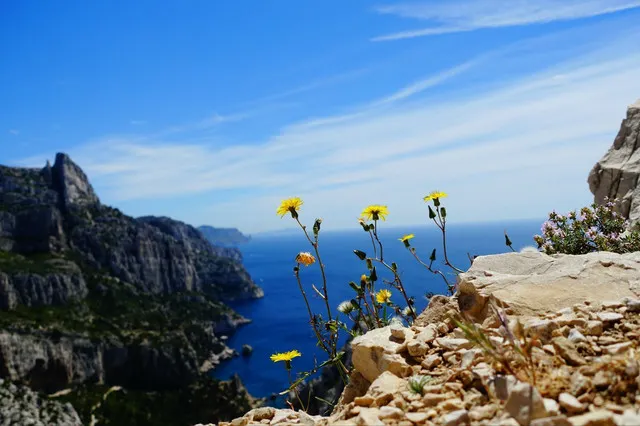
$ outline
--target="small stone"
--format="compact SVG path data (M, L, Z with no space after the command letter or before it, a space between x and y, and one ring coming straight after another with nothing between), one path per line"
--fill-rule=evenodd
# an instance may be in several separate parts
M573 395L566 393L561 393L558 398L558 401L561 407L571 414L577 414L581 413L585 411L586 407L576 399Z
M586 360L577 351L573 343L566 338L560 336L553 339L553 344L555 348L562 358L570 365L574 366L578 366L586 364Z
M253 349L250 345L246 344L244 344L243 343L241 352L244 357L252 355Z
M598 319L604 323L611 324L619 321L623 319L625 317L624 316L618 313L606 312L599 312L597 315Z
M453 411L445 415L442 420L442 424L445 426L453 426L466 425L470 424L469 414L467 410L462 409L462 410Z
M378 417L381 419L385 419L389 418L398 419L403 417L404 415L404 411L398 408L394 407L386 406L382 406L379 410Z
M436 366L437 366L442 363L442 359L439 355L435 354L433 354L428 356L423 360L421 364L425 369L430 370Z
M601 305L602 309L615 309L619 307L623 306L623 302L619 301L603 301Z
M441 334L445 334L449 332L449 327L444 323L439 323L436 328L439 333Z
M468 348L472 348L472 343L466 339L448 338L438 338L434 340L437 344L437 345L445 349L454 351L459 349Z
M601 390L606 388L613 384L615 377L613 373L601 370L597 372L593 379L593 383L596 388Z
M252 420L255 421L260 421L264 419L266 419L270 420L274 417L276 410L272 407L260 407L262 408L257 408L248 413L248 414L252 414Z
M626 304L628 312L636 313L640 312L640 300L634 299L629 299Z
M390 326L390 331L392 336L397 339L403 342L406 338L405 332L406 328L399 324L394 324Z
M555 416L560 415L560 407L558 403L554 399L548 398L544 398L543 400L545 408L550 416Z
M585 336L576 329L572 329L569 333L568 338L568 340L574 343L586 342L587 340Z
M522 425L527 424L534 419L548 417L549 413L547 411L542 397L536 388L527 383L519 382L511 388L505 407L505 410Z
M426 344L431 344L437 336L438 332L436 328L433 324L430 324L425 327L415 336L415 340L417 340Z
M427 413L422 412L418 413L414 413L410 412L409 413L405 413L405 417L410 421L417 424L425 422L428 418L428 417Z
M374 408L362 408L358 415L355 419L355 423L358 425L367 426L379 425L383 424L378 415L378 409Z
M628 350L632 346L632 342L629 341L625 342L618 343L603 347L604 351L609 354L613 355L620 354Z
M372 405L374 401L374 398L368 395L363 395L365 396L356 397L353 402L358 406L368 407Z
M640 425L640 416L633 410L625 410L622 415L618 418L616 422L617 426L636 426Z
M602 334L604 330L604 325L602 321L594 320L590 321L588 321L585 327L585 332L587 335L598 336L602 335Z
M597 410L581 415L568 418L570 422L573 426L615 426L613 414L607 411L603 410Z
M565 415L559 415L558 416L548 417L533 420L529 426L571 426L571 424Z
M489 405L472 407L469 412L469 415L472 421L479 421L485 419L489 419L493 418L498 410L498 406L495 404L491 404Z
M592 384L590 379L578 371L577 371L572 374L571 379L571 394L577 396L578 396L586 392L590 389Z
M462 356L461 364L461 368L466 369L471 368L469 367L473 366L474 362L478 356L482 353L482 351L478 349L470 349L472 350L467 350Z
M407 345L407 350L410 355L414 357L419 357L424 355L429 349L429 347L424 343L416 339L409 341Z
M547 344L542 346L542 349L546 352L552 355L556 355L556 351L553 345Z
M234 426L245 426L249 423L249 419L245 417L240 417L242 418L237 418L231 421L231 425Z
M438 404L438 407L439 411L447 411L447 412L451 411L460 410L464 408L464 403L458 398L451 398Z
M441 394L426 393L423 397L422 400L427 407L433 407L444 401L448 399L448 396Z

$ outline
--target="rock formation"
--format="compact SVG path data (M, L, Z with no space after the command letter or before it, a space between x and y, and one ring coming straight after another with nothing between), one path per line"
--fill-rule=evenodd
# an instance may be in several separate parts
M310 416L302 412L264 408L253 410L229 423L219 426L256 424L357 425L444 425L559 426L640 425L640 289L636 286L640 277L640 253L621 255L602 252L575 256L514 253L477 258L468 272L460 276L460 290L455 297L436 296L411 328L396 324L371 331L352 341L353 371L337 405L329 416ZM453 320L463 322L466 332Z
M24 386L17 386L14 384L0 379L0 424L5 425L22 425L45 426L53 425L62 426L82 426L81 420L72 405L68 403L64 404L59 402L41 397L36 393Z
M220 337L232 333L237 326L247 321L227 307L223 302L261 297L263 291L255 285L241 263L242 257L237 249L212 246L194 227L165 217L145 217L136 219L101 203L83 171L66 154L57 154L54 165L38 169L0 167L0 378L27 384L34 390L50 393L70 387L101 385L115 385L142 392L173 391L187 388L221 360L233 354ZM219 388L217 382L203 386L209 391Z
M250 241L250 237L244 235L237 228L217 228L210 226L199 226L198 229L205 237L208 241L217 246L226 247L236 247Z
M620 130L609 150L590 172L588 179L589 187L595 198L595 203L602 204L605 197L620 200L616 210L633 223L640 223L640 99L628 107L626 118L622 122Z

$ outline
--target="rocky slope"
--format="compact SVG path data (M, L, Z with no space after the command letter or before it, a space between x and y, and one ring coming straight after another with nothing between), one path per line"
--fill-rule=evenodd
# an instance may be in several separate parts
M237 426L250 424L367 425L444 425L561 426L640 425L640 252L621 255L602 252L576 256L533 253L515 253L477 258L468 272L460 275L459 291L455 297L436 296L411 327L395 325L371 331L352 342L354 368L350 382L330 416L310 416L301 412L263 408L251 411L230 423ZM535 298L529 306L525 303L533 294Z
M232 353L220 339L246 320L224 305L225 301L262 297L262 290L254 284L242 265L238 250L212 246L195 228L168 218L147 217L135 219L101 203L83 171L64 154L58 154L52 167L49 163L42 169L0 167L0 377L27 384L34 390L52 392L82 384L117 385L140 391L173 390L189 386L200 378L201 374Z
M596 203L602 204L605 197L621 200L618 209L625 218L629 218L631 222L640 224L640 99L628 107L626 118L622 122L620 130L611 147L599 162L594 166L589 175L588 180L590 190L594 194Z

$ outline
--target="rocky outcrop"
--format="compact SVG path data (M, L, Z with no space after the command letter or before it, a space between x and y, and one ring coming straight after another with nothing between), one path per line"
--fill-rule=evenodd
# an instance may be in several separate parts
M0 424L5 425L59 426L81 426L82 424L77 413L70 403L63 404L59 402L43 398L25 386L18 386L7 381L0 379Z
M297 423L312 425L468 425L534 426L553 425L640 425L640 304L636 284L639 278L640 253L623 254L597 253L576 256L510 253L476 258L470 271L461 275L456 296L449 298L442 296L432 298L428 307L411 327L395 324L369 332L352 340L353 372L339 402L329 416L313 417L288 410L266 409L255 410L233 421L231 425Z
M640 296L640 252L617 254L606 252L595 252L583 255L548 255L541 253L510 253L477 257L468 272L459 275L459 292L458 303L463 311L479 316L486 315L485 304L490 295L507 304L513 312L519 315L537 315L587 301L599 303L624 297L636 298Z
M0 259L0 271L4 269L12 272L0 272L0 308L5 310L14 309L20 305L30 307L50 305L62 305L84 299L88 293L88 289L80 268L75 264L62 259L53 258L42 261L39 265L43 270L40 274L29 271L30 266L36 266L21 255L6 255Z
M628 107L626 118L623 121L619 132L615 139L611 148L593 168L590 173L588 179L589 186L597 204L603 204L605 197L619 200L617 207L618 212L633 223L640 224L640 99Z

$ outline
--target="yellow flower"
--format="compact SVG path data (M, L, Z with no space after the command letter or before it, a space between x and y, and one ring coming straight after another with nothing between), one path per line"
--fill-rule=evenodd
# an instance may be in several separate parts
M290 362L293 358L302 356L301 355L301 353L297 350L294 350L283 353L277 353L270 356L270 358L273 362L277 362L281 361Z
M402 238L398 239L403 242L407 242L411 239L415 237L415 235L413 234L406 234L408 235L404 235Z
M296 256L295 261L298 263L308 266L314 263L315 263L315 257L308 252L301 252Z
M389 302L392 294L389 290L385 289L381 289L376 295L376 301L381 304Z
M386 216L389 214L387 206L379 205L370 205L361 213L370 220L386 220Z
M438 200L442 198L447 197L447 195L445 192L439 191L433 191L428 195L423 198L424 201L427 202L431 200Z
M298 211L303 203L302 199L298 197L294 197L287 199L283 200L277 210L277 214L282 217L290 212L294 219L298 217Z

